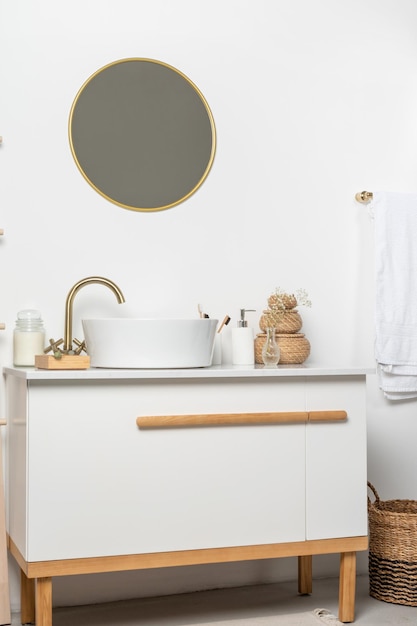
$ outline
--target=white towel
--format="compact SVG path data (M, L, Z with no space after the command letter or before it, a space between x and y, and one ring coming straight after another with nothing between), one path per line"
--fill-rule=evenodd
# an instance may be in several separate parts
M375 316L376 328L375 356L378 364L379 385L389 399L397 399L417 397L417 193L374 192L370 208L375 220L375 250L376 296Z

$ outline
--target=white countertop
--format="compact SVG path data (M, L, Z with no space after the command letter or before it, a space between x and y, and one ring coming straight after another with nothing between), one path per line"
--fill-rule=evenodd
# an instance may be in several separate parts
M303 365L282 365L275 368L269 368L262 365L246 366L223 365L204 368L176 369L110 369L92 368L85 370L46 370L28 367L4 367L2 372L6 375L11 375L28 380L83 380L126 379L188 379L263 378L313 376L362 376L375 373L375 369L370 367L348 366L327 366Z

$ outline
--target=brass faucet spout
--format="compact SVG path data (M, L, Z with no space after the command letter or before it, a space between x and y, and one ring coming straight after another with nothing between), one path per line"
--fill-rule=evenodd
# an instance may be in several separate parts
M83 287L90 284L102 284L112 290L120 304L124 303L125 299L123 294L119 287L113 282L105 277L93 276L82 279L73 286L67 295L65 309L65 321L64 340L63 351L67 353L72 350L72 331L73 309L73 303L76 293Z

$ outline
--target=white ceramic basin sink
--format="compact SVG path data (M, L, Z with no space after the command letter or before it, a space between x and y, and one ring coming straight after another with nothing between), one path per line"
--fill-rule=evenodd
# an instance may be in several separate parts
M209 366L211 363L217 320L211 319L156 319L134 318L105 318L101 319L82 319L87 351L90 356L90 367L117 368L192 368Z

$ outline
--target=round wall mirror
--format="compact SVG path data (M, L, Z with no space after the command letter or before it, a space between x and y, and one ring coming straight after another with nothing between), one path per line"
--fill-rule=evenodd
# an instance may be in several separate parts
M72 105L69 118L69 138L72 154L80 171L89 184L106 199L124 208L139 211L156 211L170 208L189 198L202 184L210 171L215 154L216 134L212 113L202 93L190 79L178 70L160 61L141 58L132 58L114 62L96 71L81 87Z

